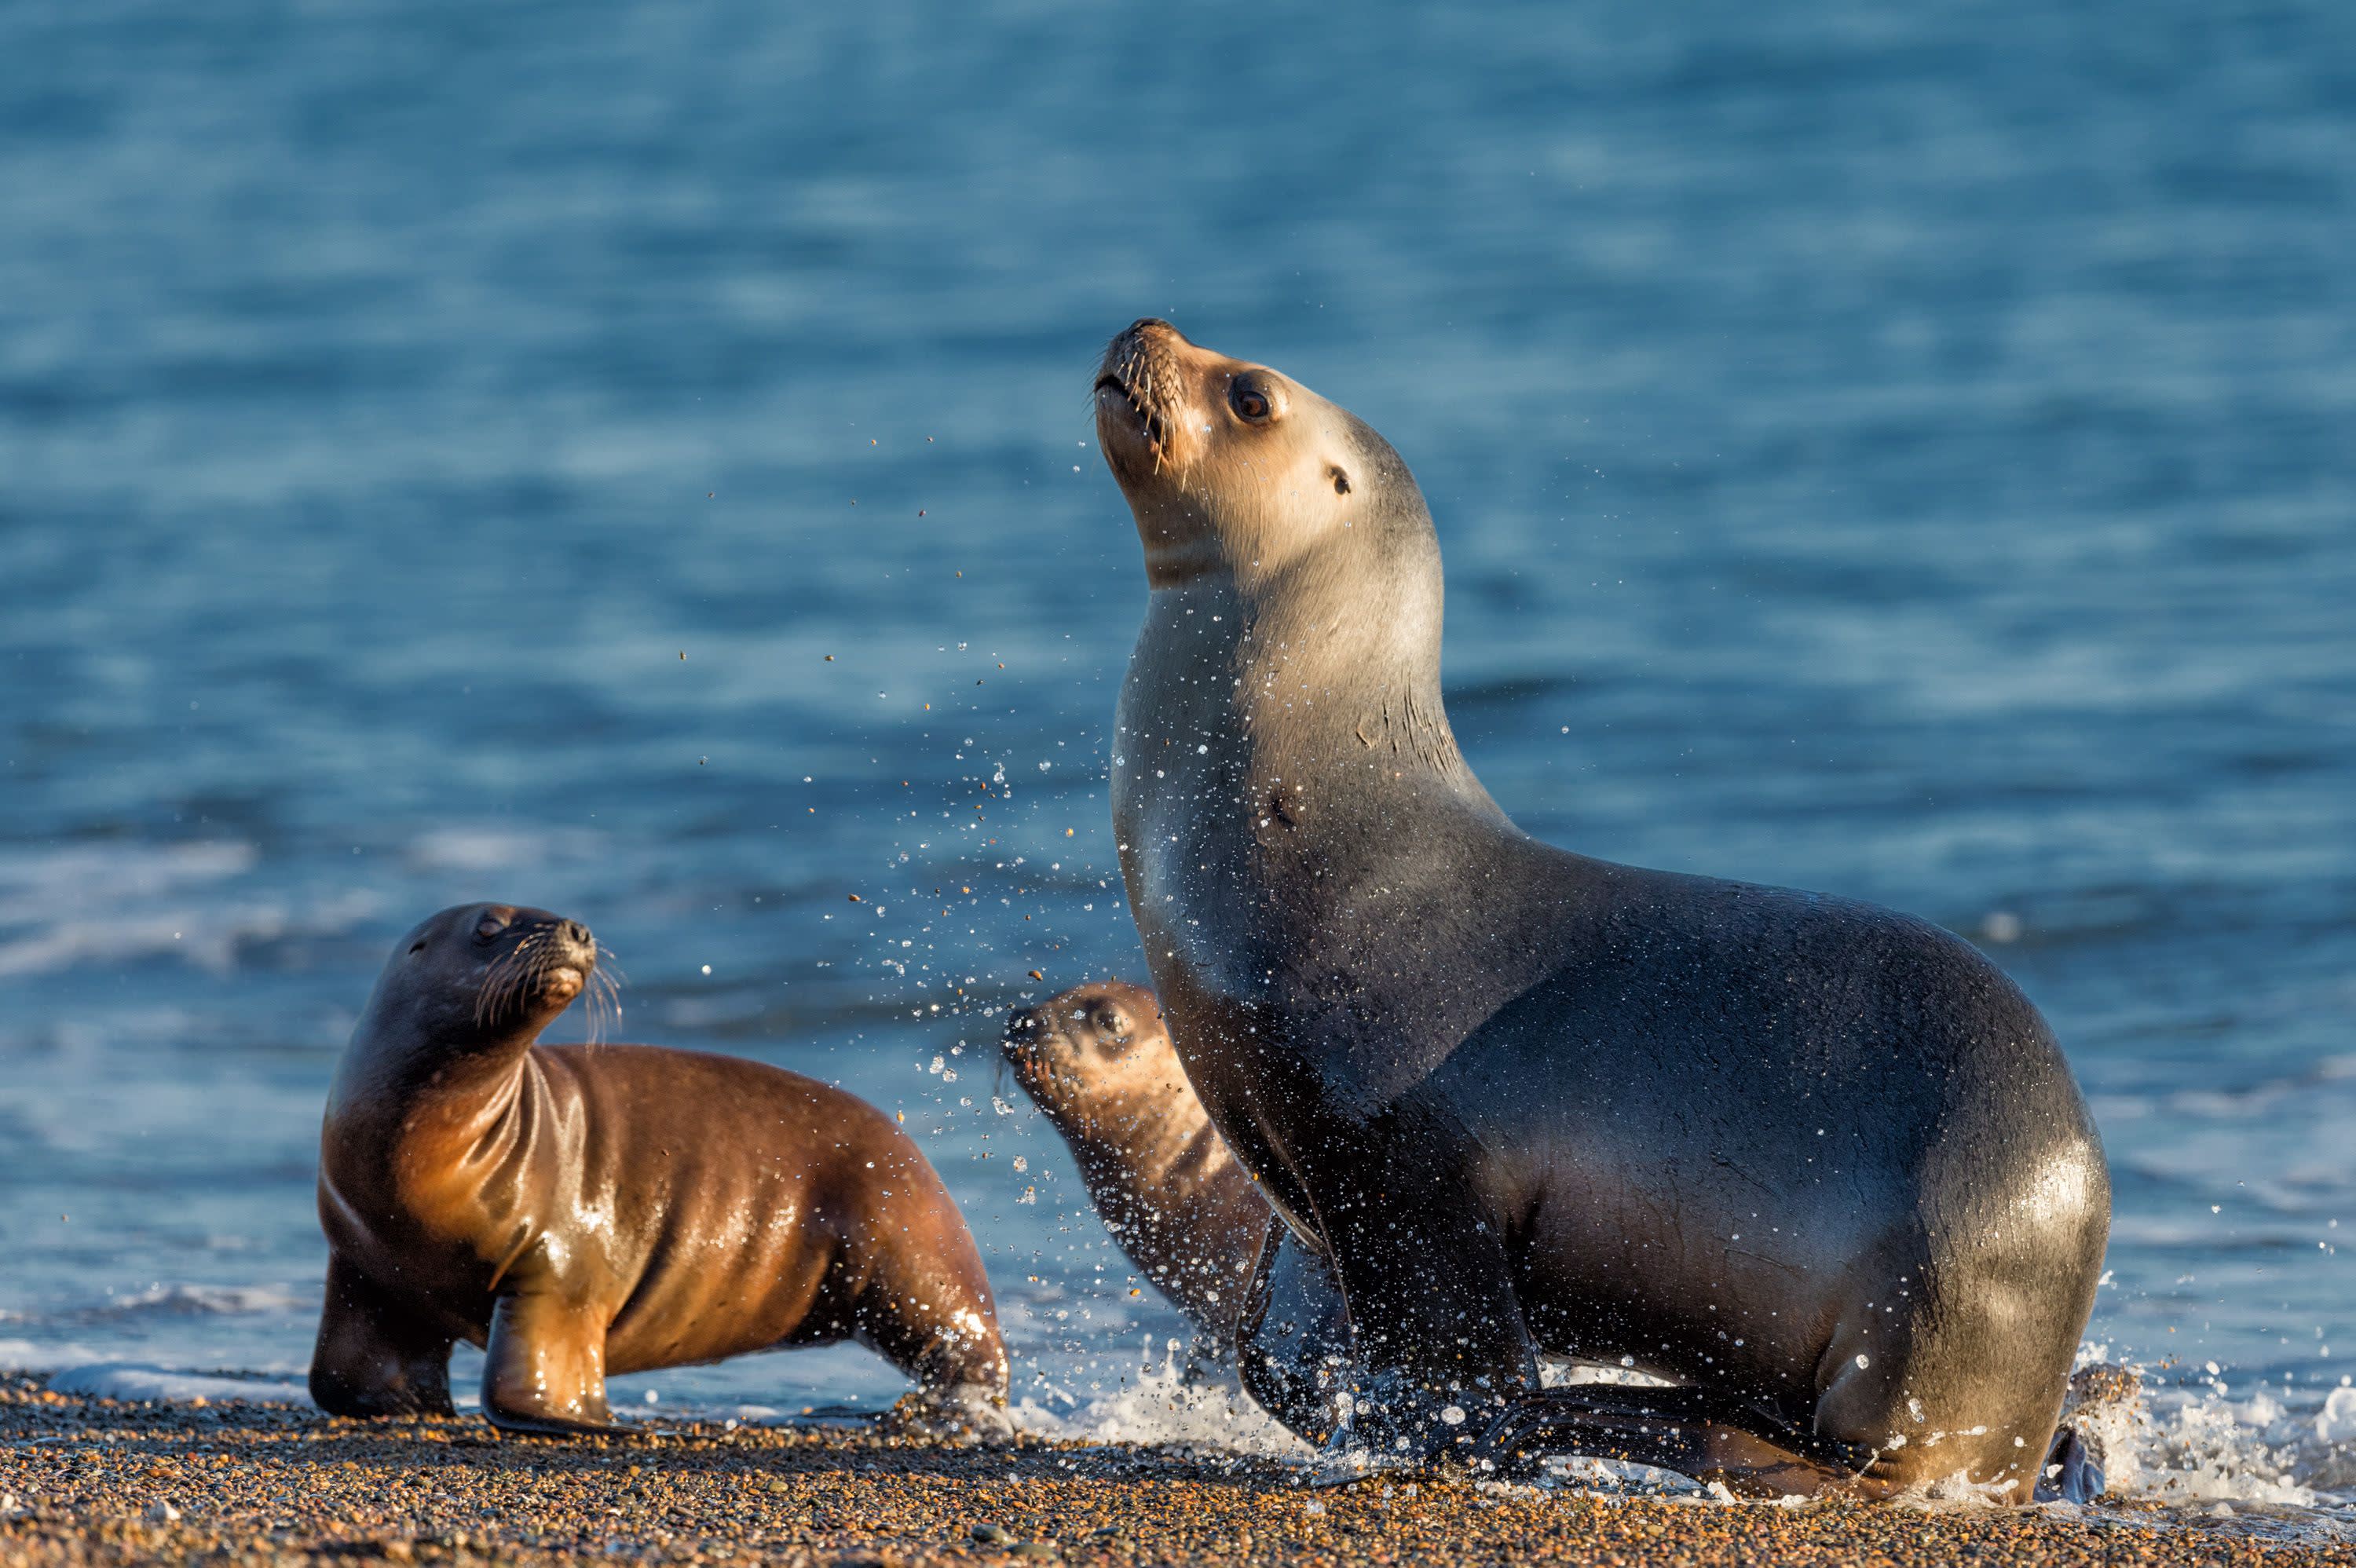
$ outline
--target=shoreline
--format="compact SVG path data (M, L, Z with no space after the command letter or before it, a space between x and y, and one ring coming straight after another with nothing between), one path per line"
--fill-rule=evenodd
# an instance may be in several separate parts
M0 1563L93 1565L152 1561L868 1564L892 1567L1038 1562L1115 1565L1173 1563L2356 1563L2356 1546L2287 1544L2148 1505L2104 1505L2074 1520L2040 1510L1922 1510L1887 1505L1716 1506L1384 1477L1320 1489L1278 1465L1237 1456L1026 1438L1006 1445L962 1446L828 1428L666 1424L641 1436L569 1443L500 1438L475 1416L359 1423L289 1406L127 1403L56 1393L39 1376L0 1376Z

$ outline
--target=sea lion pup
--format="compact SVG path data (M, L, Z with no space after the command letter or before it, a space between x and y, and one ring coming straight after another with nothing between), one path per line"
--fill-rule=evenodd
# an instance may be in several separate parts
M1108 981L1075 987L1034 1008L1011 1008L1001 1048L1015 1077L1069 1146L1098 1215L1131 1262L1227 1357L1261 1245L1275 1216L1218 1135L1187 1082L1151 993L1137 986Z
M1069 1146L1098 1213L1130 1261L1197 1326L1199 1340L1221 1364L1234 1365L1248 1392L1292 1429L1321 1442L1332 1434L1333 1371L1348 1352L1348 1331L1339 1290L1320 1264L1290 1241L1277 1214L1228 1150L1189 1084L1151 990L1107 980L1072 987L1037 1007L1011 1008L1001 1048L1015 1077ZM1240 1357L1239 1341L1264 1338L1284 1353Z
M988 1279L960 1214L921 1152L887 1115L846 1093L796 1073L730 1057L644 1046L541 1045L535 1039L597 975L598 949L587 928L543 911L480 903L445 910L415 927L393 951L340 1062L324 1119L318 1207L331 1248L325 1308L308 1382L316 1403L333 1414L450 1413L447 1357L458 1339L486 1348L482 1408L504 1430L559 1435L610 1431L605 1376L851 1338L873 1348L919 1384L904 1414L971 1429L1001 1430L1009 1372Z
M1110 793L1128 897L1185 1073L1237 1157L1338 1276L1357 1346L1345 1442L1355 1448L1524 1463L1537 1448L1622 1455L1753 1491L1890 1491L1960 1476L1999 1498L2029 1498L2099 1276L2110 1198L2094 1125L2047 1025L2007 977L1966 943L1918 919L1845 899L1618 866L1555 849L1517 830L1460 754L1440 700L1440 559L1430 517L1406 464L1371 427L1279 372L1195 347L1164 322L1143 320L1112 340L1095 382L1099 444L1134 513L1151 592L1118 709ZM1537 1349L1676 1379L1680 1388L1537 1387Z

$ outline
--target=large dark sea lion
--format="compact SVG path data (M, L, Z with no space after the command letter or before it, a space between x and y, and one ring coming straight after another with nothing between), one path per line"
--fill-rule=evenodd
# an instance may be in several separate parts
M540 1045L535 1039L595 976L598 949L585 927L539 910L471 904L436 913L402 939L379 981L338 1068L324 1122L318 1205L332 1253L309 1388L322 1409L347 1416L450 1412L446 1362L457 1339L485 1347L482 1406L502 1429L558 1434L608 1430L605 1376L853 1338L875 1349L920 1385L906 1414L939 1424L999 1429L1009 1374L988 1280L966 1225L932 1168L893 1119L840 1089L738 1058L642 1046Z
M2108 1175L2087 1110L2049 1029L2008 979L1969 944L1917 918L1829 896L1618 866L1555 849L1517 830L1470 772L1440 701L1441 567L1431 519L1406 464L1364 422L1276 371L1205 350L1149 319L1110 344L1095 389L1099 440L1143 541L1151 601L1119 704L1112 785L1115 827L1132 909L1185 1072L1220 1133L1344 1292L1358 1356L1344 1442L1376 1450L1508 1459L1539 1446L1623 1454L1752 1490L1889 1490L1957 1479L2001 1498L2027 1499L2047 1450L2107 1237ZM1537 1387L1537 1348L1677 1379L1674 1390Z

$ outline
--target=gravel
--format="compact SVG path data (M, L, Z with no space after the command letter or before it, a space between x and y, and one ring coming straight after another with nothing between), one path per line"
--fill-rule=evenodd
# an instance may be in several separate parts
M355 1424L287 1407L138 1403L75 1398L24 1376L0 1378L0 1563L76 1564L159 1561L864 1564L1505 1563L1831 1564L2356 1563L2356 1548L2272 1543L2220 1520L2108 1505L2071 1520L2043 1510L1930 1512L1890 1505L1704 1506L1504 1488L1397 1474L1318 1489L1280 1467L1220 1455L1025 1440L1012 1445L958 1447L858 1431L671 1424L637 1437L564 1443L499 1438L473 1417Z

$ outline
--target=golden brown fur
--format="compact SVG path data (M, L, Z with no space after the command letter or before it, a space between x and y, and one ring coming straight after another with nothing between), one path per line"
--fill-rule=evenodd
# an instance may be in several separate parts
M1270 1237L1274 1213L1222 1141L1187 1082L1152 994L1141 987L1108 981L1076 987L1038 1006L1011 1013L1001 1049L1017 1079L1070 1147L1098 1212L1132 1263L1205 1333L1223 1360L1231 1356L1235 1328L1260 1247Z
M392 955L340 1064L323 1125L318 1206L331 1248L326 1307L310 1377L314 1398L334 1414L448 1412L447 1355L459 1339L485 1347L484 1412L504 1429L566 1434L607 1427L606 1374L708 1361L758 1349L857 1338L917 1381L925 1403L966 1423L1000 1426L1008 1371L987 1277L958 1209L915 1144L881 1111L816 1080L735 1058L640 1046L539 1045L535 1037L596 974L597 948L584 927L541 912L494 905L446 910L412 931Z

